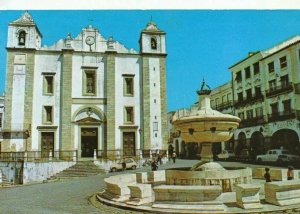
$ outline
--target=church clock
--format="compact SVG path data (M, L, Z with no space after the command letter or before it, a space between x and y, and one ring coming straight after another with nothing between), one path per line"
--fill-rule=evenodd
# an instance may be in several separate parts
M86 39L86 44L89 45L93 45L95 41L95 38L92 36L88 36Z

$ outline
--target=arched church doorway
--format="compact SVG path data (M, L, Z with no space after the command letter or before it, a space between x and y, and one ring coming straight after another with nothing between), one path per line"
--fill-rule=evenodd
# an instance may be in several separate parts
M81 157L93 157L94 152L95 148L97 151L98 139L98 128L81 128L81 148L82 154L81 152Z

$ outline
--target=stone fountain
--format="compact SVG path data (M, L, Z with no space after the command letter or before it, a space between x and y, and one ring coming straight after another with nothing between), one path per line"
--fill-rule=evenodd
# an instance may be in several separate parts
M224 114L212 109L211 110L209 94L210 96L211 91L209 86L205 84L204 79L202 83L201 89L197 91L199 98L200 108L195 114L191 114L188 116L178 117L175 113L173 120L173 125L175 130L182 139L186 142L194 142L201 143L202 147L201 154L201 162L192 168L195 170L199 169L202 165L213 161L212 144L216 142L223 142L228 140L233 136L233 131L237 129L240 121L240 118L228 114ZM215 166L215 164L206 164L211 166Z
M252 169L247 167L242 167L238 168L230 167L225 168L218 163L213 162L212 148L212 144L216 142L227 141L232 137L234 130L238 127L240 120L238 117L221 113L210 108L210 96L211 89L203 81L201 89L197 91L201 106L197 112L181 117L173 117L173 123L174 127L180 137L186 142L197 142L202 144L201 157L201 161L192 167L184 168L172 168L164 170L112 175L104 179L106 186L105 190L97 194L97 199L103 203L127 209L157 213L244 213L244 209L251 210L246 213L255 212L268 211L272 210L276 212L283 208L279 207L261 204L261 199L260 190L263 186L259 183L252 183ZM273 194L266 194L266 201L273 204L281 206L284 204L299 204L300 198L299 194L291 192L296 191L300 192L300 181L295 181L292 183L269 183L265 185L265 189ZM263 179L263 173L258 173L261 169L258 168L254 174L260 174ZM293 200L286 200L293 194ZM280 191L286 191L282 195ZM281 194L276 194L277 190Z
M234 130L236 130L240 122L240 118L228 114L224 114L212 109L211 109L209 96L211 92L210 87L203 81L201 89L197 91L199 98L200 107L198 111L187 116L178 117L175 113L173 120L174 129L178 136L187 143L192 142L201 143L202 147L200 157L201 155L201 161L190 168L186 169L171 169L166 171L166 184L173 185L221 185L223 192L232 191L236 183L250 183L252 178L251 173L251 169L246 168L240 169L233 169L227 170L218 163L214 162L213 163L212 144L216 142L223 142L228 140L232 137Z

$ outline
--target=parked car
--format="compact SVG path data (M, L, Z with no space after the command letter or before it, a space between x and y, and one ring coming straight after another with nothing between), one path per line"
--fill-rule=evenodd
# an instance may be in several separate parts
M252 161L251 158L251 157L250 153L248 149L242 149L240 153L240 155L239 153L236 157L236 160L244 162L248 162Z
M275 162L281 165L281 164L286 163L295 163L299 161L299 156L291 154L290 153L288 150L276 149L271 149L273 150L268 150L266 154L262 155L258 155L256 158L257 163L270 162Z
M117 160L114 164L113 162L110 167L110 171L113 172L120 170L122 170L123 169L122 164L124 159L119 159L121 160ZM125 158L126 168L127 169L134 169L132 170L136 169L137 165L136 161L132 158Z
M235 153L231 150L224 150L219 154L217 155L217 159L220 160L234 160L235 158Z

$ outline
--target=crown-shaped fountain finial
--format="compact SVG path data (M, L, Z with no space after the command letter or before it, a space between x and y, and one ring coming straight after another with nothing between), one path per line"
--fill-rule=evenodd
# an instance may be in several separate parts
M200 95L209 95L211 93L211 89L210 86L208 86L205 82L204 77L202 83L200 90L197 90L197 94Z

